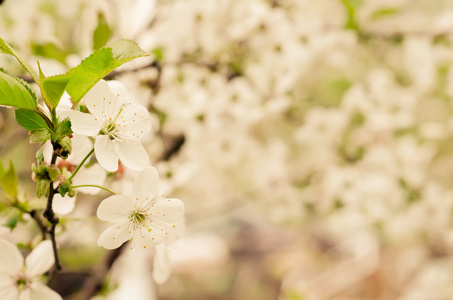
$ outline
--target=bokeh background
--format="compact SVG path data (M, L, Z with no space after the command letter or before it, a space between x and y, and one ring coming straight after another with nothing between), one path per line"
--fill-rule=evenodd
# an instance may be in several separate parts
M101 1L7 0L0 7L0 36L12 45L33 64L39 60L46 75L64 73L106 42L124 38L132 39L153 55L127 64L108 77L123 82L132 98L148 108L153 115L153 133L144 140L153 165L159 169L165 194L182 199L186 206L186 229L182 238L170 249L173 276L164 285L155 285L151 279L152 252L136 254L125 251L114 262L97 299L316 300L332 299L345 300L434 300L453 299L453 117L453 0L105 0ZM58 238L65 268L53 287L68 299L81 299L75 292L82 287L85 278L96 274L109 252L96 246L97 236L106 226L95 219L96 206L107 194L79 197L75 211L64 219ZM0 153L3 163L12 158L22 180L21 184L33 195L34 185L30 168L37 145L29 145L26 132L15 123L13 110L0 109ZM6 55L0 55L0 65L14 74L27 77L16 62ZM123 180L135 174L126 170L110 176L108 186L119 190ZM25 222L16 232L37 230ZM0 234L10 234L6 228Z

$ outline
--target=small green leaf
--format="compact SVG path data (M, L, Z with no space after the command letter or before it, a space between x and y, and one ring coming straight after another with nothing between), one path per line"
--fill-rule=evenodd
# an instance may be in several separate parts
M49 130L49 128L47 124L43 118L39 115L37 111L35 111L24 109L16 109L15 114L17 123L24 128L29 131L40 129L45 129Z
M58 187L58 191L61 196L64 197L68 192L70 189L70 184L66 182L64 183Z
M56 126L54 131L51 135L51 137L52 141L57 142L58 142L65 136L73 134L73 132L71 129L71 123L69 118L66 118L58 124Z
M14 77L8 74L4 69L0 68L0 105L10 106L20 108L35 110L37 105L37 98L32 88L24 81L20 79Z
M53 76L45 78L41 78L40 84L44 94L45 94L49 102L52 107L57 107L58 104L63 94L70 79L70 73L65 73L67 74Z
M17 214L14 215L8 219L4 225L5 226L11 229L9 230L12 231L16 228L16 227L18 223L20 216Z
M105 46L111 35L111 31L105 19L104 14L100 13L98 15L98 23L96 28L93 33L93 49L96 50L104 46Z
M53 112L55 107L52 104L49 100L47 93L53 91L51 90L47 91L42 88L42 82L46 77L42 71L42 70L40 65L38 61L39 80L39 82L38 83L41 89L42 93L43 100L50 111Z
M3 175L1 179L0 180L0 184L1 186L4 190L6 192L10 195L15 198L17 197L17 192L18 180L12 161L10 161L9 167Z
M66 159L68 157L72 150L72 145L71 138L68 136L63 136L58 142L62 147L60 150L59 155L61 158Z
M45 44L32 44L31 47L32 50L35 55L41 56L57 60L63 64L66 64L66 61L67 53L63 50L57 47L55 44L51 43L47 43Z
M40 166L44 164L44 158L43 149L41 148L36 152L35 157L35 158L38 164L38 166Z
M45 196L47 197L49 192L50 186L50 181L51 180L42 178L38 180L37 184L36 193L38 198Z
M59 123L56 129L56 133L60 134L62 136L70 135L74 133L73 132L71 129L71 122L69 118L70 117L66 117L60 124Z
M399 10L395 8L383 8L372 13L371 18L372 20L376 20L389 16L393 15L399 12Z
M163 60L164 56L164 49L161 47L156 47L158 48L154 48L151 52L153 55L154 53L155 59L156 61L161 62Z
M47 167L47 172L49 177L51 181L53 181L58 178L61 174L60 170L55 166L51 166Z
M359 31L359 25L356 18L356 13L358 8L362 5L363 1L364 0L340 0L346 10L347 14L347 20L345 25L345 29L353 30L355 31Z
M0 51L1 51L7 54L13 55L19 62L22 66L32 77L35 82L38 83L38 75L28 62L19 55L8 43L1 38L0 39Z
M51 138L51 135L49 130L43 128L41 129L37 129L30 132L30 143L39 143L42 145L48 140Z

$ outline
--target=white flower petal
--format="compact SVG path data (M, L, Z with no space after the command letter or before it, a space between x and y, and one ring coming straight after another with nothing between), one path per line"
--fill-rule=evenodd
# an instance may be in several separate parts
M121 224L116 224L110 227L102 233L98 240L98 245L107 249L114 249L120 246L125 242L130 239L131 234L130 232L130 222L124 222Z
M155 250L153 261L153 270L152 272L153 278L157 284L162 284L167 281L170 276L172 271L170 262L170 258L167 250L165 244L156 245Z
M33 282L30 288L30 299L33 300L62 300L62 298L58 293L46 286L38 282Z
M66 194L64 198L59 194L55 194L53 200L52 207L55 212L60 215L65 215L73 211L73 210L75 206L75 197L70 197Z
M22 289L24 290L20 290L18 295L16 299L14 300L33 300L35 299L31 298L31 293L30 289Z
M141 229L136 229L133 233L133 239L131 247L131 249L149 249L156 245L164 242L165 236L165 231L160 231L157 227L153 226L152 225L151 231L145 228L140 230Z
M114 96L118 97L118 100L117 100L119 104L123 104L127 103L128 95L127 91L125 87L120 81L114 80L109 80L111 81L107 81L107 83L109 86L111 91Z
M104 169L98 164L95 164L87 168L84 166L80 169L78 173L74 176L73 181L73 185L77 186L78 185L97 185L101 186L103 185L107 175ZM101 189L94 187L81 187L76 190L83 193L94 195L99 193Z
M149 111L145 107L137 105L126 105L123 109L116 123L118 124L118 135L120 139L140 139L147 134L148 134L151 128L151 120L149 115Z
M126 221L133 211L134 207L134 201L130 197L126 197L121 195L114 195L109 197L102 201L97 210L97 217L101 220L116 223Z
M184 204L181 200L173 198L168 199L161 199L157 200L153 207L149 210L153 220L159 221L165 224L174 224L178 222L183 218L184 212Z
M95 154L98 161L101 166L106 170L112 172L116 171L118 168L118 156L115 150L115 146L108 136L104 135L100 135L96 137L94 148L95 146Z
M125 166L133 170L139 170L149 165L149 158L148 154L144 148L140 141L136 141L130 140L131 141L122 142L118 141L114 141L114 145L117 153L120 159Z
M180 221L164 227L166 232L167 232L165 243L167 246L177 242L184 234L185 230L185 221L184 216Z
M143 207L143 202L150 201L154 198L157 193L158 189L159 175L157 169L153 167L148 167L139 172L135 180L133 187L133 192L136 199L137 197L139 202L136 204L140 207Z
M14 289L0 290L0 299L5 300L18 300L18 294L19 292L15 286Z
M74 134L72 139L72 149L71 153L66 161L67 161L75 165L76 165L80 164L85 157L91 150L93 148L93 144L91 140L86 136L84 135Z
M106 105L106 101L112 102L115 97L111 91L109 86L104 80L100 80L99 82L90 89L84 97L83 100L91 114L96 118L102 122L105 120L106 116L112 116L113 112L110 112L110 108L114 105Z
M50 240L43 241L26 257L25 262L27 272L30 276L34 276L43 274L49 270L54 263L54 256L52 248L52 244Z
M60 117L61 118L69 117L71 121L71 128L75 133L83 135L92 136L96 136L99 132L101 128L100 122L98 121L90 114L72 110L69 110L61 112Z
M0 292L0 299L5 300L17 300L19 296L19 292L16 286L12 285L12 286L5 289L1 289Z
M11 299L15 300L17 296L17 288L16 284L13 279L10 275L3 271L1 271L0 274L0 299Z
M22 269L24 262L23 256L20 253L16 246L6 240L0 239L0 270L5 272L11 275L16 274Z

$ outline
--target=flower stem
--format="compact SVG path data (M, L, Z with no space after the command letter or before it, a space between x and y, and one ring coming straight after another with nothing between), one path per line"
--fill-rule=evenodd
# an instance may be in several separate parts
M86 161L91 155L94 151L94 146L90 151L85 157L82 161L77 167L72 174L68 179L69 183L77 173L79 170L83 165Z
M114 195L118 194L117 193L109 189L102 186L96 185L87 184L83 185L79 185L69 187L72 188L89 187L95 187L101 189L102 189L113 194Z

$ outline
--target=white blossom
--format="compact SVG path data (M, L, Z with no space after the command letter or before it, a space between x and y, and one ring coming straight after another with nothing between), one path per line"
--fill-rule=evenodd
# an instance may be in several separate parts
M134 182L134 186L132 196L115 195L108 198L103 201L98 208L97 213L98 218L115 224L102 233L98 241L98 245L108 249L113 249L118 247L128 240L132 241L131 247L147 248L163 242L171 229L183 218L184 210L184 205L181 200L172 198L157 197L159 176L157 170L153 167L147 167L139 173Z
M38 281L41 276L50 269L54 263L54 259L51 242L48 240L42 242L26 257L25 261L18 249L11 243L5 240L0 240L0 299L5 300L14 300L18 299L23 300L53 300L62 299L62 297L54 291L49 288L44 284Z
M105 81L101 80L86 94L83 100L90 113L88 114L73 110L62 112L70 117L73 131L79 134L96 137L94 146L96 158L101 166L108 171L116 171L118 168L118 158L127 167L135 170L139 170L145 167L149 164L149 159L148 154L139 140L151 130L151 124L148 110L144 107L125 100L126 98L121 89L119 93L114 94L108 83Z

